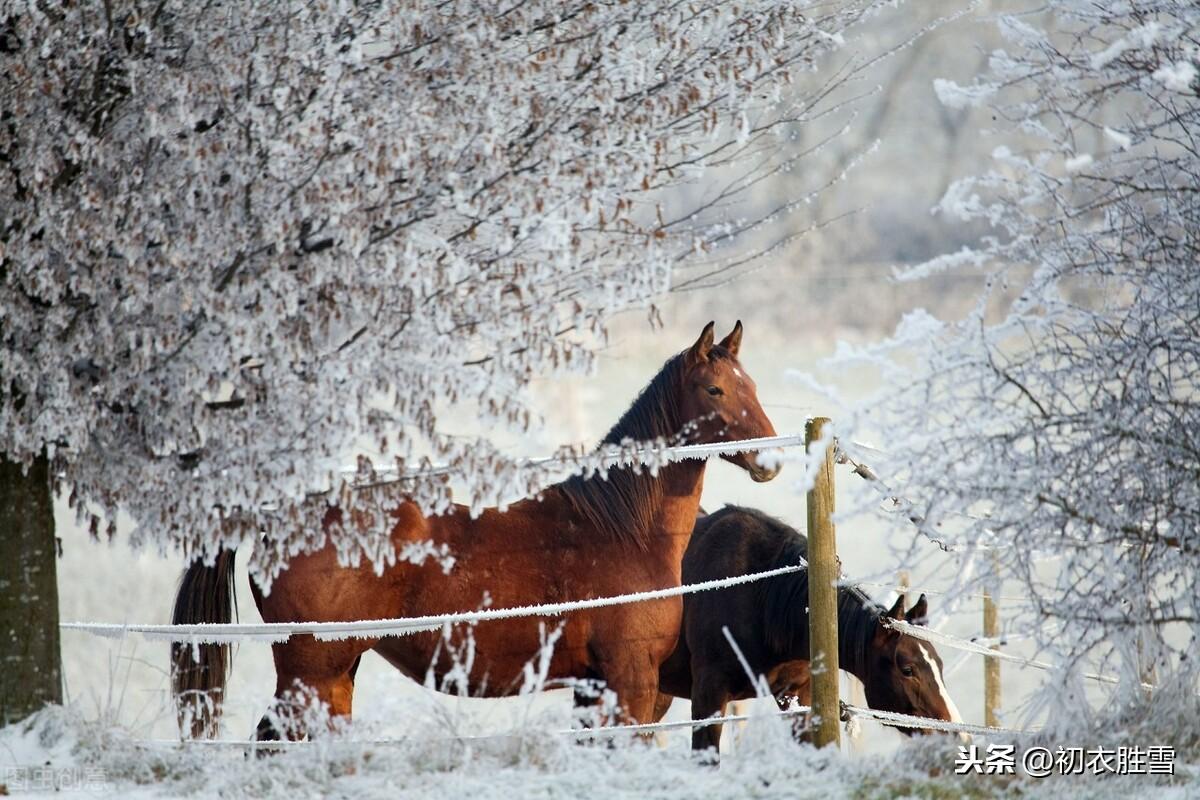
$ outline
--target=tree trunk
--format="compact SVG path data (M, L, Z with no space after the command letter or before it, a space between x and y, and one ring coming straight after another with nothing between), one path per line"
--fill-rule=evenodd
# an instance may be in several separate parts
M61 703L61 662L56 565L57 551L48 461L45 455L37 457L26 474L21 465L10 461L0 453L0 725L15 722L51 703Z

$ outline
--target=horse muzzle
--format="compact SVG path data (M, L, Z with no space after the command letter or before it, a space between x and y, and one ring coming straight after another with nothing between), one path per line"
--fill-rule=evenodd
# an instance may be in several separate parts
M781 472L782 466L775 466L768 468L755 465L748 470L753 481L761 483L771 481Z

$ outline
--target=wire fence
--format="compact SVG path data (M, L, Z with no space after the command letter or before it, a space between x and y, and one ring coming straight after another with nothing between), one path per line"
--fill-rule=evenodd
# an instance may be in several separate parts
M943 720L855 706L845 706L844 710L850 715L874 720L882 724L894 727L935 730L943 732L965 734L969 736L1015 736L1036 733L1036 729L1018 729Z
M652 468L680 460L701 459L751 452L780 451L805 444L805 435L801 433L701 444L673 444L663 441L622 445L606 445L588 452L562 452L552 455L519 459L515 463L518 468L537 468L557 465L579 469L606 469L618 466L634 466ZM366 470L348 466L341 469L341 475L357 477L356 488L364 488L424 478L455 475L459 468L447 465L431 465L421 469L401 472L392 465L371 466Z
M77 622L61 623L62 629L82 631L107 638L122 638L135 633L145 638L198 644L246 641L281 642L294 635L310 635L322 640L395 636L442 629L447 626L526 617L552 617L582 610L663 599L742 585L807 569L806 563L754 573L660 589L573 601L380 620L243 624L239 623L186 625ZM650 469L681 459L703 458L749 452L768 452L806 445L803 433L728 442L692 445L659 445L638 449L621 449L593 453L587 465L596 468L638 464ZM557 734L578 737L642 734L746 721L767 716L792 717L812 712L808 706L763 714L733 714L698 720L645 723L553 731ZM842 704L843 719L861 717L894 727L928 729L972 735L1019 735L1030 731L934 719ZM897 620L884 621L901 633L938 645L1043 670L1060 670L1057 665L992 649L991 642L972 641ZM214 747L271 748L302 746L307 742L252 742L221 740L195 740L188 743ZM859 476L888 490L870 467L845 457ZM527 464L583 463L581 457L559 455L526 460ZM1086 672L1084 677L1110 684L1120 683L1115 677ZM145 746L179 746L177 740L140 740ZM401 744L410 739L355 740L363 744ZM431 473L427 472L392 475L384 480L394 481ZM521 734L503 734L478 737L451 737L457 740L484 739ZM898 584L869 583L864 583L900 591ZM919 528L923 520L912 518ZM388 474L386 469L372 474Z
M254 640L274 643L286 641L290 636L306 634L321 640L333 640L403 635L440 629L445 626L524 617L556 616L576 611L669 598L704 591L726 588L805 570L807 565L799 564L755 573L660 589L574 601L381 620L244 624L240 623L184 624L124 624L77 622L62 623L60 627L67 630L78 630L109 638L123 638L132 632L149 639L204 644Z
M753 713L717 715L700 719L624 724L596 727L545 730L527 729L501 733L436 737L355 738L342 741L355 746L400 746L441 741L463 743L497 741L525 738L535 735L563 736L578 739L601 737L637 736L775 718L794 718L809 716L813 711L812 706L794 706L788 709ZM843 703L841 709L843 722L855 717L872 720L890 727L933 730L970 736L1015 736L1036 733L1036 729L1027 730L950 721L867 708ZM309 747L319 743L311 740L267 740L143 739L135 741L139 746L157 748L201 747L218 749L267 750L281 750Z
M887 620L886 625L902 633L937 645L961 650L983 656L1045 671L1061 671L1062 666L1035 659L1026 658L994 649L983 642L964 639L925 627L911 624L901 620ZM1118 685L1122 680L1113 676L1083 671L1082 676L1087 679L1112 685ZM1156 688L1153 684L1141 682L1142 689L1152 690Z

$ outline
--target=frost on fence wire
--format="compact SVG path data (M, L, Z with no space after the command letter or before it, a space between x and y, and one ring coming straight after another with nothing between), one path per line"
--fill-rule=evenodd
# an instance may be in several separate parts
M589 728L557 729L548 733L576 738L620 736L690 729L770 718L789 718L810 714L814 710L809 706L794 706L785 710L771 710L766 712L715 716L697 720L678 720L649 723L620 724ZM1011 736L1032 732L1015 729L951 722L938 719L889 712L843 704L843 710L847 716L868 719L893 727L924 728L950 733L989 736ZM268 750L311 747L313 742L304 740L238 741L207 739L171 740L140 740L136 743L145 747L199 747L238 748L250 750ZM436 741L481 741L528 735L528 730L511 734L489 734L440 737L366 739L347 738L347 744L363 746L389 746Z
M309 634L320 640L332 640L402 635L440 629L448 625L533 616L554 616L573 611L660 599L739 585L807 569L807 565L801 564L733 577L667 588L585 600L498 609L487 609L400 619L327 622L241 624L237 623L180 625L120 624L79 622L61 624L62 629L79 630L110 638L123 638L129 633L137 633L149 639L199 643L233 642L247 639L281 643L292 635Z

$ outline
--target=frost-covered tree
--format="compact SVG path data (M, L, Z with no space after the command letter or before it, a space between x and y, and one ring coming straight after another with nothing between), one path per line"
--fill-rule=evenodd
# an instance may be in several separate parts
M1139 2L1052 0L1040 14L999 19L1011 46L992 55L988 72L969 87L938 81L943 103L990 103L1002 134L987 173L957 183L941 202L941 213L991 223L995 236L898 276L911 279L965 265L990 267L991 279L973 314L950 325L914 312L884 347L922 355L894 363L897 388L884 402L892 490L904 498L923 533L958 551L964 576L974 559L981 581L991 581L991 559L979 556L991 547L1004 575L1024 582L1031 604L1010 622L1018 631L1036 633L1043 647L1073 669L1049 683L1045 697L1058 700L1052 723L1073 724L1091 715L1078 680L1084 667L1118 673L1131 690L1142 680L1158 681L1150 716L1143 705L1108 704L1127 723L1152 722L1173 731L1172 745L1196 745L1196 635L1200 633L1200 192L1200 7L1190 0Z
M491 6L464 2L290 2L200 3L123 0L58 4L29 0L6 5L0 36L0 454L20 464L46 454L62 487L95 525L121 507L138 523L132 539L208 552L249 538L259 570L324 537L306 501L373 504L402 492L434 511L448 503L448 476L461 480L475 505L533 492L541 474L515 471L485 437L456 437L441 424L448 410L466 410L498 427L526 429L537 421L521 390L534 375L588 368L613 313L652 306L685 267L690 278L734 267L757 254L737 245L742 233L786 218L789 201L748 220L729 210L754 183L799 161L779 146L793 128L827 111L828 81L793 95L784 89L876 4L875 0L603 3L531 0ZM402 472L436 461L450 468L376 492L355 492L338 471L346 456L367 450ZM376 555L381 538L340 531L347 555ZM718 170L721 182L699 183L706 170Z

